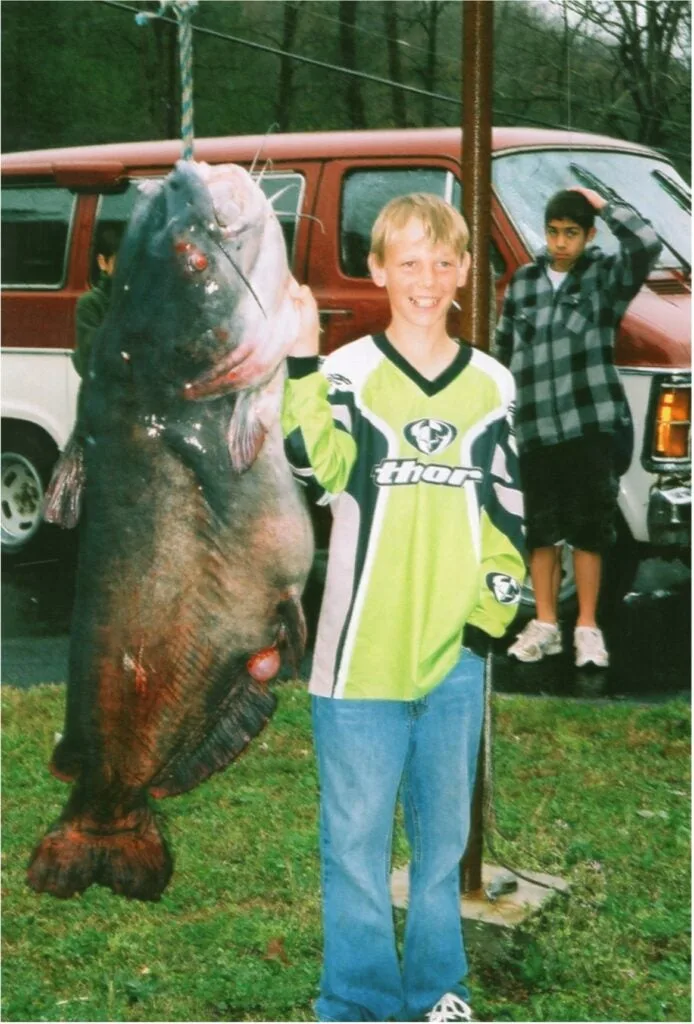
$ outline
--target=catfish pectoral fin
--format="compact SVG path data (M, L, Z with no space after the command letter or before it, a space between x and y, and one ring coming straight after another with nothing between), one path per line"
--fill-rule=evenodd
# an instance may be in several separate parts
M235 470L240 473L247 471L256 459L266 437L267 429L259 414L257 398L253 393L243 392L239 396L236 402L227 433L227 441L232 464Z
M46 521L67 529L74 528L79 520L85 483L84 457L83 444L72 433L63 452L55 466L45 497L43 516Z
M241 670L227 696L216 710L215 719L201 744L194 750L170 764L151 782L150 793L157 799L179 794L192 789L212 774L225 768L244 751L252 739L260 733L274 712L277 702L275 695L263 685L255 681L246 670Z
M27 872L27 882L36 892L47 892L59 898L69 898L97 883L109 888L116 894L145 901L158 901L172 874L173 862L167 845L160 832L152 810L144 804L130 813L121 828L111 825L108 830L100 830L76 817L62 818L53 826L34 850Z

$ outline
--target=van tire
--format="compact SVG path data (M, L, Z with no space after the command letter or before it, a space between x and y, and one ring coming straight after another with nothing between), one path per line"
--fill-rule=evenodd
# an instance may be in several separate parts
M46 550L48 535L57 532L43 522L43 508L46 489L59 454L57 446L43 431L29 424L14 423L4 423L2 433L1 476L1 544L3 560L32 559Z

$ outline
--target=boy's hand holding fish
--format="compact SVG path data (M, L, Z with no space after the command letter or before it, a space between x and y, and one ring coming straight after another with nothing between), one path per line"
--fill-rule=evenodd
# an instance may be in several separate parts
M319 344L320 326L318 308L316 301L309 287L305 285L300 285L293 277L288 290L289 296L293 302L295 310L299 318L299 331L295 342L287 354L293 357L310 357L319 355Z

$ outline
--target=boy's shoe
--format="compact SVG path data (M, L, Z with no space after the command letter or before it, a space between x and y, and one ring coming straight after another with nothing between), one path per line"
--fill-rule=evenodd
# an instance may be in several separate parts
M547 655L558 654L562 652L562 645L561 632L556 624L542 622L536 619L532 619L517 637L516 641L509 647L507 653L522 662L527 663L537 662Z
M590 665L600 668L606 668L609 664L609 656L605 646L603 634L598 627L575 627L574 636L575 656L575 665L580 668Z
M427 1021L432 1022L467 1022L475 1020L471 1008L461 997L454 993L445 993L426 1016Z

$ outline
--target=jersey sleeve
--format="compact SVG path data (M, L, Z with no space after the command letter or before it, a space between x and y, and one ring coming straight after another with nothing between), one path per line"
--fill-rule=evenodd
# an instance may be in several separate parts
M287 457L296 479L308 489L310 499L319 504L326 504L346 489L357 455L357 448L352 432L354 397L351 391L335 389L320 370L318 357L291 358L287 360L288 370L281 419Z
M481 516L481 554L479 598L466 623L492 636L501 636L515 617L519 604L521 589L526 574L525 553L524 510L513 424L513 418L515 387L510 379L508 383L510 396L505 415L500 422L487 481Z

